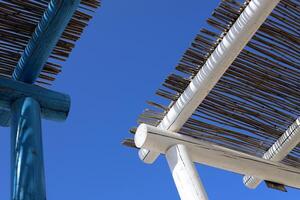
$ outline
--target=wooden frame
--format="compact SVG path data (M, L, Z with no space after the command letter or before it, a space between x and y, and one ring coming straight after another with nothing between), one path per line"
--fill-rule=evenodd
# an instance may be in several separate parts
M70 100L68 96L45 90L37 87L19 83L2 79L2 83L8 83L2 96L7 98L2 101L9 101L13 106L12 112L13 120L11 120L12 140L18 148L12 148L11 156L13 161L11 182L12 184L12 199L19 200L42 199L46 199L43 155L41 133L41 112L46 116L57 120L60 118L65 119L69 110L70 104ZM49 57L55 46L79 5L80 0L51 0L41 20L38 24L15 69L13 74L12 79L16 81L20 81L31 84L35 82ZM2 121L9 121L10 115L0 117ZM30 151L36 151L36 155L21 152L32 152ZM29 171L25 170L22 166L26 166ZM27 142L22 144L25 137ZM34 98L41 100L38 103ZM66 112L58 112L63 109ZM31 191L32 186L35 190ZM23 110L28 112L22 113ZM12 90L7 90L8 87ZM5 113L10 113L5 110Z
M196 76L191 82L184 92L177 101L171 108L158 127L165 130L168 130L177 132L189 118L219 80L251 38L280 1L281 0L252 0L244 10L217 47L200 70ZM141 149L139 153L140 159L149 164L154 162L160 154L149 151L145 149Z
M155 152L165 154L170 148L179 144L186 146L189 155L192 161L230 171L240 174L246 174L253 175L261 179L297 188L300 188L300 169L254 156L237 151L232 150L224 147L200 140L174 132L163 130L162 129L144 124L141 124L138 129L135 135L135 143L137 147L150 149Z
M181 138L177 133L194 112L223 75L251 38L277 5L281 1L277 0L252 0L240 15L236 22L231 27L222 40L194 78L176 102L174 103L158 126L157 131L169 131L170 140L174 141L168 148L174 147L182 142L181 140L174 140L175 135ZM277 162L282 160L296 147L300 140L299 120L297 120L290 127L273 145L264 155L263 158L259 158L238 152L231 151L218 146L206 144L215 151L216 154L213 161L207 161L199 155L205 156L199 149L205 152L205 147L199 147L190 149L190 143L185 143L191 155L192 160L229 170L242 174L253 175L244 177L244 182L247 187L252 188L257 187L261 180L266 180L299 188L300 182L294 177L299 176L299 170L295 168L291 169L289 166L283 165ZM146 163L153 163L160 154L168 152L167 149L156 148L160 145L165 145L165 141L155 141L158 143L148 146L146 144L140 145L139 157ZM248 163L251 167L243 166L244 170L238 169L240 167L238 162L222 160L221 150L226 151L225 159L228 155L239 158L255 160L254 166ZM183 188L177 187L180 194ZM138 138L135 145L139 145ZM285 174L291 172L290 169L294 172L290 174ZM276 162L264 161L271 160ZM160 137L161 140L166 138ZM169 155L167 159L169 162ZM245 159L243 162L247 163ZM275 166L270 168L271 165Z

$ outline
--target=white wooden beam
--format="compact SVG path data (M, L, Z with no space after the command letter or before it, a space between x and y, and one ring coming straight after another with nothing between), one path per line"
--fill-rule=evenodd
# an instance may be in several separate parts
M162 129L178 132L183 125L205 98L222 76L242 50L279 2L281 0L252 0L242 13L223 39L221 43L219 44L198 73L183 93L164 118L158 127ZM147 163L153 163L159 155L158 152L141 149L139 153L140 159Z
M138 127L135 137L135 143L137 147L152 150L156 152L165 154L170 147L179 144L186 146L192 161L230 171L240 174L247 174L252 175L260 179L282 184L290 187L300 188L300 169L282 164L280 163L267 160L219 146L208 142L203 141L187 136L173 132L159 129L159 128L143 124Z
M175 145L168 149L166 153L166 157L175 183L180 196L181 200L208 200L208 198L205 190L198 174L195 168L194 164L191 160L189 156L188 149L184 145Z
M298 118L286 131L272 146L263 156L263 159L271 160L276 162L281 161L299 144L300 140L300 118ZM244 176L243 181L246 186L251 189L255 189L262 181L261 179L251 176Z

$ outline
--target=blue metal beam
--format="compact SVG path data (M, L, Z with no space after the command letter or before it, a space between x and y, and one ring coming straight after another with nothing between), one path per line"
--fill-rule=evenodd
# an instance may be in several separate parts
M38 77L43 67L61 36L66 27L80 3L80 0L51 0L48 7L41 20L38 24L31 39L30 40L17 65L12 76L14 80L22 81L28 83L34 83Z

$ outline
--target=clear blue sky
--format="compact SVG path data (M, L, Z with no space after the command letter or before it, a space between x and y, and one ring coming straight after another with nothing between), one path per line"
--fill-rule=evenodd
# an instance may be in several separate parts
M90 25L68 61L64 64L63 73L59 76L52 89L70 94L72 98L72 109L68 120L64 123L43 121L44 152L46 172L48 200L75 200L120 199L127 200L179 199L165 159L161 157L153 166L145 165L138 158L136 151L124 147L120 144L123 138L129 137L128 129L134 125L138 116L146 106L144 101L155 98L154 93L167 75L171 72L185 50L201 27L205 26L205 20L217 5L220 0L103 0L103 7L99 9ZM197 165L198 169L211 200L254 199L297 199L299 191L290 189L288 193L283 193L267 189L263 183L257 190L252 191L245 188L242 183L242 176L208 167ZM0 139L0 200L9 200L10 182L10 156L9 129L1 128Z

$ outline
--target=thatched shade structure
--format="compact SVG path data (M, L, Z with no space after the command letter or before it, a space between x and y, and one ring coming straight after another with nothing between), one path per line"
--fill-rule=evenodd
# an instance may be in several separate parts
M42 137L41 119L60 121L66 120L70 107L70 97L68 95L47 89L40 86L50 85L55 80L55 76L61 72L61 63L66 60L91 18L92 12L101 5L99 0L30 0L23 1L16 0L0 0L0 91L0 126L11 126L11 199L18 200L46 199L46 194Z
M300 93L300 33L299 29L300 21L300 2L296 0L281 0L272 12L221 78L189 118L177 132L183 135L231 149L257 157L262 157L273 160L265 155L275 143L278 142L286 131L292 132L298 129L297 119L300 115L300 105L299 101ZM209 28L201 29L194 40L177 65L175 71L170 74L155 94L163 99L167 99L170 103L166 105L159 102L148 101L149 106L139 117L138 124L146 124L159 127L170 110L182 95L210 57L249 4L258 1L228 0L222 0L211 16L207 21ZM298 146L282 159L281 163L300 169L300 150ZM123 142L126 146L135 147L133 139L128 139ZM136 129L132 128L131 133L135 134Z

